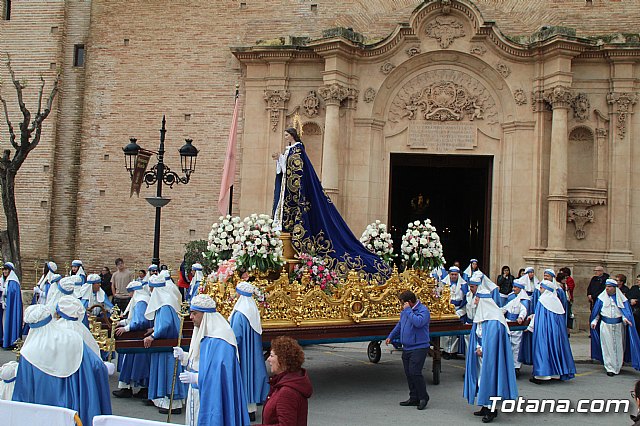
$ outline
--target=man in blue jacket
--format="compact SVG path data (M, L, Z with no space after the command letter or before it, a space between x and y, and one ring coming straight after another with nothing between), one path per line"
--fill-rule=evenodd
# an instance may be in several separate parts
M429 330L430 314L428 308L416 299L416 295L410 291L405 291L398 296L403 306L399 321L386 340L387 345L395 338L399 336L403 349L402 359L409 388L409 399L400 403L401 406L417 406L417 410L424 410L429 400L424 377L422 372L430 344Z

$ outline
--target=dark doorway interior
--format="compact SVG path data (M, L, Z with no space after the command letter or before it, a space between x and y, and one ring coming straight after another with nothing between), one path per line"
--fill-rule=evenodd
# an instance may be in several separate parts
M398 251L407 225L410 221L429 219L436 228L443 244L444 254L448 267L456 260L460 261L463 270L467 267L470 258L477 258L481 269L488 274L489 254L491 182L493 156L483 156L401 154L391 154L389 220L391 232Z

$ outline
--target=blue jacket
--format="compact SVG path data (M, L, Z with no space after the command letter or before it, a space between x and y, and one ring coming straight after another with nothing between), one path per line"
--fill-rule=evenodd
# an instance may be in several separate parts
M404 308L400 315L400 320L387 338L392 340L398 336L402 345L404 350L412 350L425 348L429 348L430 344L429 328L430 314L428 308L419 301L411 308Z

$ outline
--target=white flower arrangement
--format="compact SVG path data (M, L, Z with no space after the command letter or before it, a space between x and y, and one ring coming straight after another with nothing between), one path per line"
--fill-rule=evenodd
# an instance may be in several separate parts
M271 270L280 270L284 264L283 255L283 246L280 236L280 231L273 229L273 220L269 215L261 214L253 214L244 219L239 225L238 232L238 239L233 245L232 257L236 260L238 268L248 271L258 270L264 272Z
M219 217L219 222L213 224L208 239L208 252L202 254L212 261L214 268L219 267L222 262L232 258L234 247L239 241L242 224L240 217L234 217L228 215Z
M402 238L401 251L405 261L408 267L429 271L445 263L442 245L439 236L436 232L436 228L432 225L430 220L426 219L424 222L416 221L409 223L406 231Z
M387 226L379 220L376 220L375 222L368 225L360 238L360 240L366 249L382 258L386 263L391 263L396 255L394 254L393 245L393 241L391 235L387 230Z

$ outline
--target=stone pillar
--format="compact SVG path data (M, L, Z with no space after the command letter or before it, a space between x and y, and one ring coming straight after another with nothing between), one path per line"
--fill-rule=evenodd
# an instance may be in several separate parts
M544 96L546 101L553 107L552 116L551 143L550 159L548 207L548 250L557 251L564 251L566 246L567 202L568 138L568 111L572 98L571 93L568 87L559 85L545 92Z
M339 185L339 151L340 129L340 106L343 100L347 98L349 92L347 88L337 83L319 87L318 92L323 99L326 107L325 128L323 144L322 169L322 183L326 193L331 197L334 202L336 201L335 197L338 193Z

